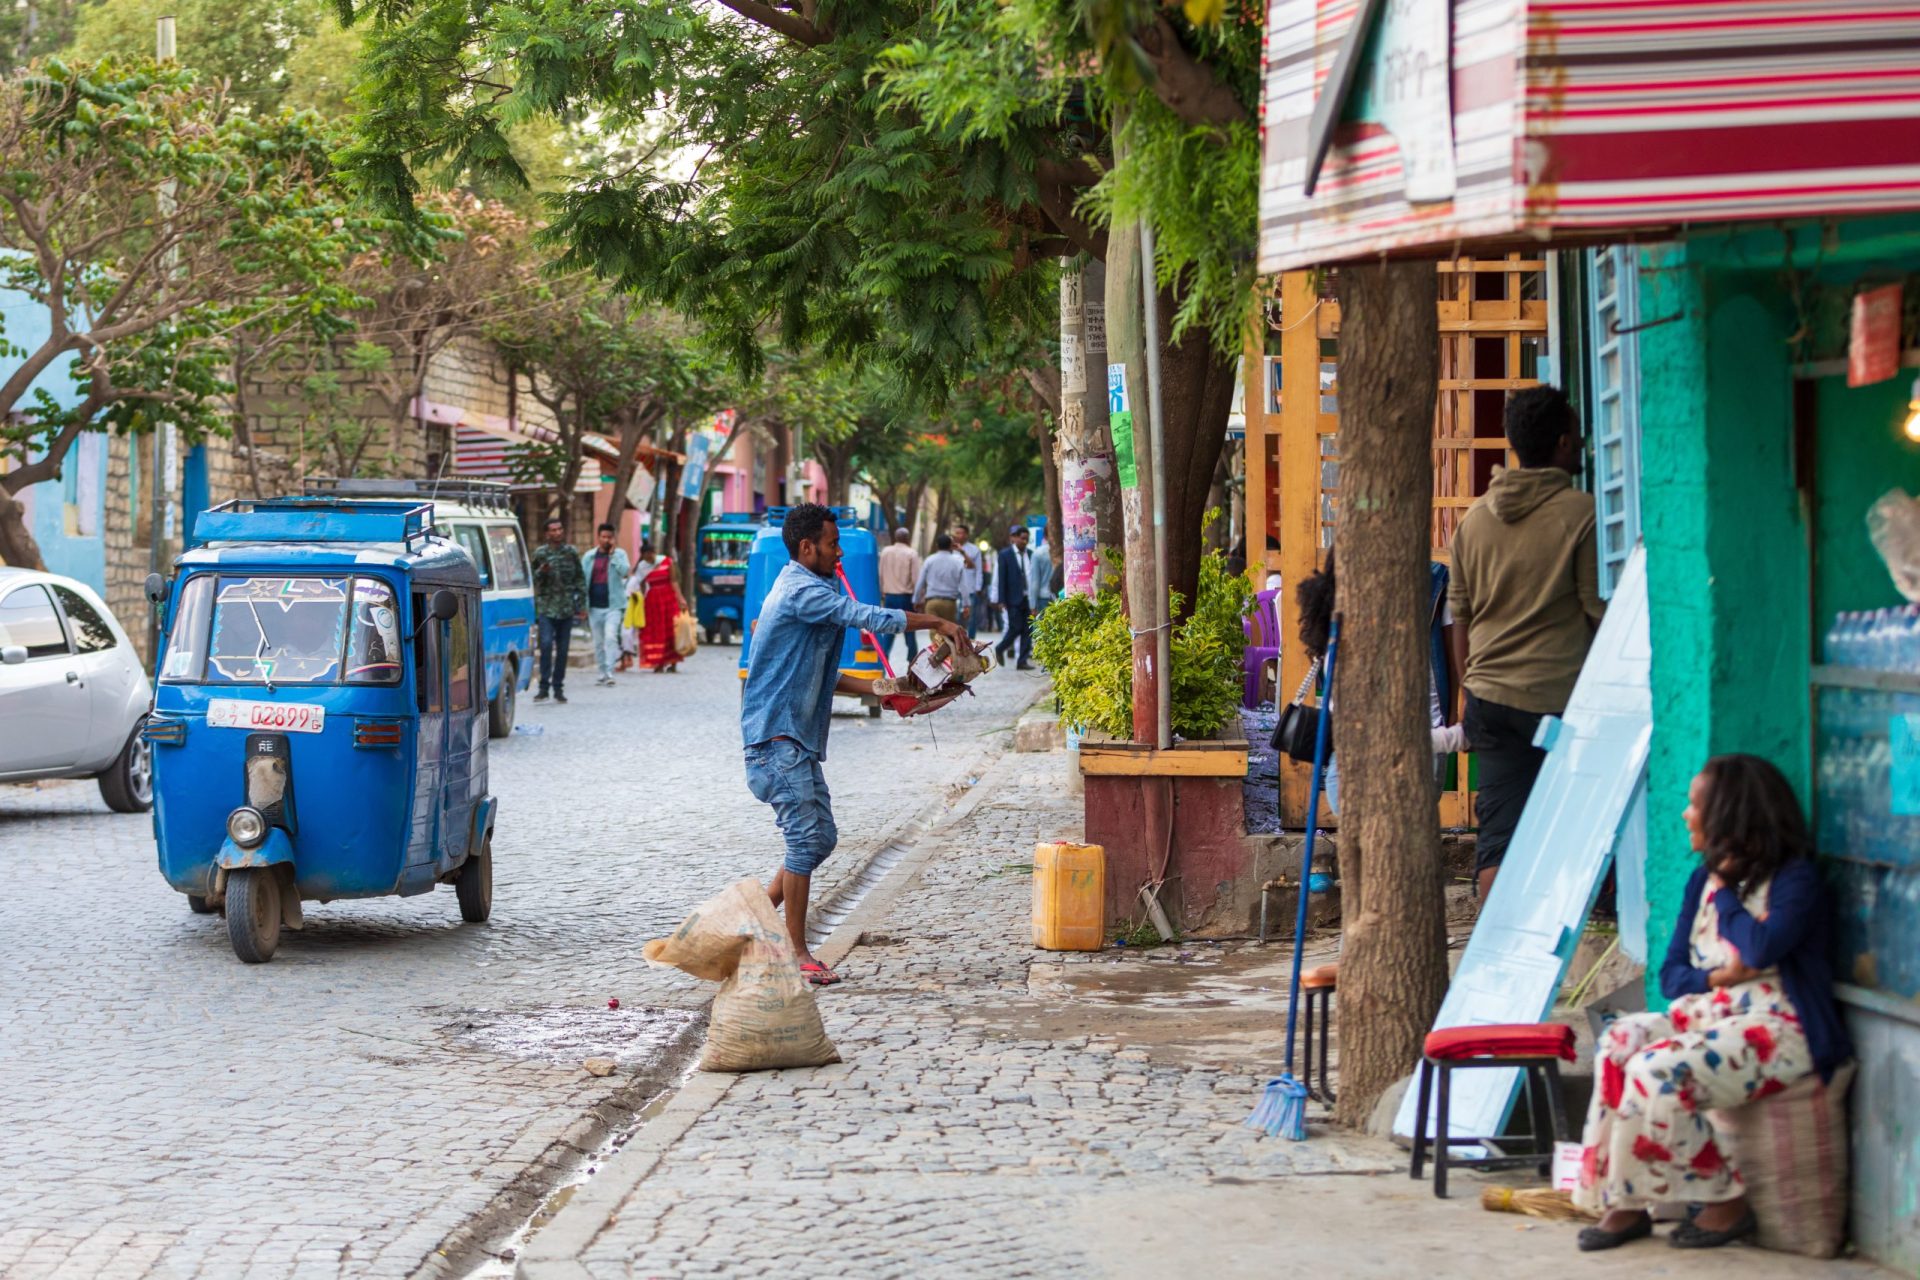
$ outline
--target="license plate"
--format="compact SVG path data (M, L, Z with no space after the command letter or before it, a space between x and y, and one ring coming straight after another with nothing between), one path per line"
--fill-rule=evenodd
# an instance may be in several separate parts
M212 699L209 705L206 722L210 726L303 733L320 733L324 728L325 708L317 704L271 702L231 699Z

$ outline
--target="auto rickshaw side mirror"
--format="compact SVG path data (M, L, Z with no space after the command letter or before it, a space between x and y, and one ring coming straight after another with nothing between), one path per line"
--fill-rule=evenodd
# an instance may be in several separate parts
M0 648L0 664L9 665L19 665L27 661L28 651L24 646L14 645L8 645Z
M430 601L430 614L436 621L450 621L458 614L459 603L457 594L445 588L434 591Z
M168 582L159 572L148 573L144 583L144 592L148 600L156 605L162 604L168 595Z

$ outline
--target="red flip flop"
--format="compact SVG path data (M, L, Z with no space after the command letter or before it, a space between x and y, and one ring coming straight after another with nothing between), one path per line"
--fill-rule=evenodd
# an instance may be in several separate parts
M842 979L822 964L817 962L808 962L801 965L801 971L811 985L826 986L840 983Z

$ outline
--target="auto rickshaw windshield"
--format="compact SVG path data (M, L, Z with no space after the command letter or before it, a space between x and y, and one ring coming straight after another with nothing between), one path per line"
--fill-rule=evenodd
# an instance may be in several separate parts
M395 595L390 585L376 578L267 575L237 576L202 574L190 580L181 590L162 679L176 682L294 684L329 684L345 682L397 684L403 673Z

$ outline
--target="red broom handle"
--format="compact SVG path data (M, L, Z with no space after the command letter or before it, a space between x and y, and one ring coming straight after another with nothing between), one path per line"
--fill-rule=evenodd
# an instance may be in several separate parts
M886 677L891 679L894 674L885 648L880 645L873 633L862 628L861 635L874 650L881 664ZM849 596L857 601L857 597L842 567L836 565L836 574Z

